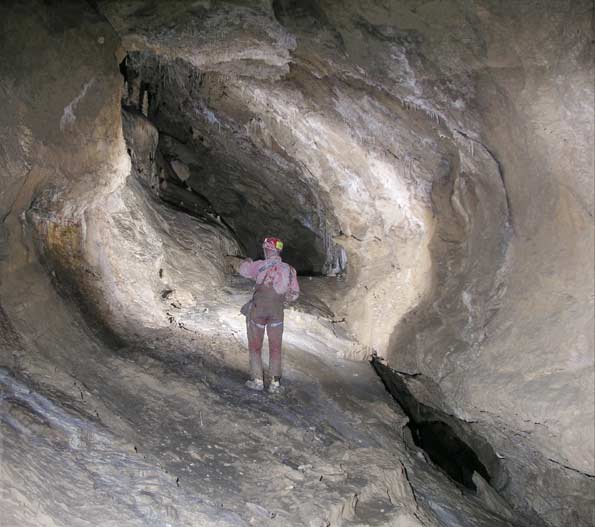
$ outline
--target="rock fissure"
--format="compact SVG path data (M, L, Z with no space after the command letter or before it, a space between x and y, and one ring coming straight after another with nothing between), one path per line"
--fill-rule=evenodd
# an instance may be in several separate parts
M502 482L501 468L497 457L485 440L474 437L472 430L464 430L462 426L474 423L472 421L463 421L453 415L425 404L417 400L404 379L408 377L416 379L416 383L424 383L423 375L405 376L383 365L377 358L373 358L372 365L387 389L410 419L407 427L411 433L414 444L423 449L434 463L446 471L451 478L468 489L477 491L473 476L476 471L488 484L492 479ZM483 454L479 457L468 444L481 444ZM489 472L485 465L491 466Z
M566 469L580 474L585 477L591 479L595 478L595 474L591 473L582 472L578 470L563 464L553 459L548 459L548 461L561 466Z

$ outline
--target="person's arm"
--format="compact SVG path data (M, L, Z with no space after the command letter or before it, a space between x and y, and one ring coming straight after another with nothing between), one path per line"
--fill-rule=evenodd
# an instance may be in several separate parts
M300 290L297 278L297 274L294 268L290 266L290 279L289 288L286 294L286 300L289 302L295 302L299 298Z
M248 258L242 262L239 268L239 272L241 276L255 280L258 274L258 272L262 264L262 262L258 260L253 262L251 258Z

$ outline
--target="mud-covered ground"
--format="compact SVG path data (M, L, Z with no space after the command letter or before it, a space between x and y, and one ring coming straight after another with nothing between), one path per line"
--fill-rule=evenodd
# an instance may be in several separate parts
M487 512L479 499L461 488L427 461L422 453L404 445L403 428L407 421L367 362L339 359L335 349L319 347L317 356L290 343L285 348L285 393L276 396L245 389L247 358L243 338L220 326L221 332L206 337L174 324L170 330L145 333L134 346L100 341L77 314L71 319L72 334L78 334L80 349L47 349L36 356L25 350L24 342L16 343L12 354L4 354L1 372L2 494L3 526L84 526L246 525L273 526L437 525L486 526L513 525ZM288 331L290 341L309 328L295 326Z

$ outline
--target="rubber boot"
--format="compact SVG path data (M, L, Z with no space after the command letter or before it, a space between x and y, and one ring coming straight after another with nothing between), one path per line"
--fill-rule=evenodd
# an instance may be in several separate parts
M284 389L280 384L280 377L273 377L268 387L268 392L272 394L274 394L281 393Z
M264 387L264 384L262 379L251 379L247 381L246 380L245 386L249 388L250 389L257 391L263 391Z

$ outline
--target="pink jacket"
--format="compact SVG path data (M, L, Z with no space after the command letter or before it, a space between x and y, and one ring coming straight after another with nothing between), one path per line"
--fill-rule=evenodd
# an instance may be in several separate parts
M272 287L277 294L285 296L286 300L292 302L298 299L300 291L296 272L294 268L288 264L283 262L280 256L276 256L263 260L258 260L254 261L247 259L240 265L239 272L242 276L255 280L257 285L262 285Z

